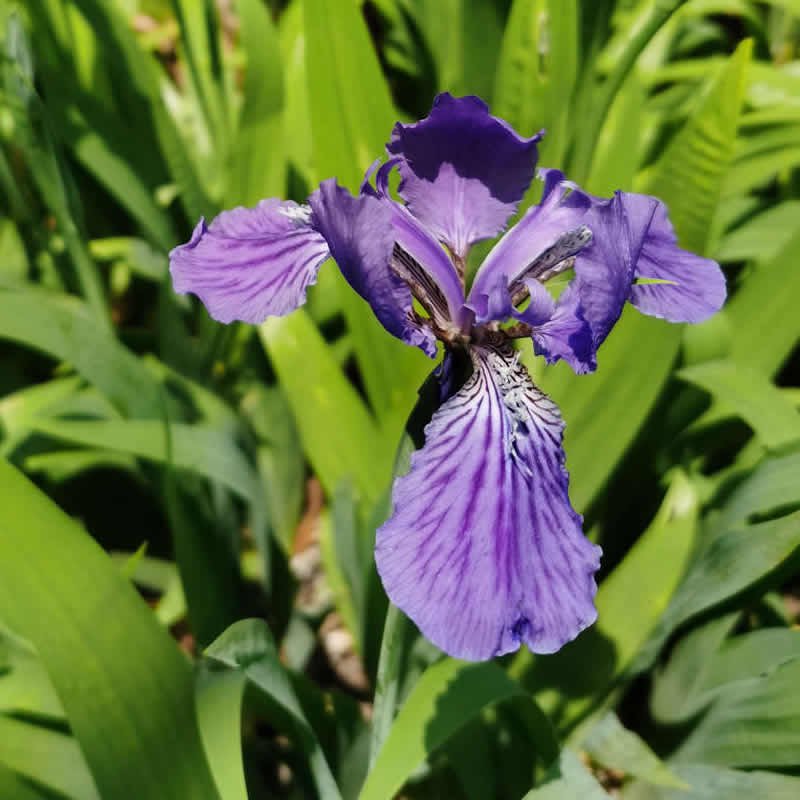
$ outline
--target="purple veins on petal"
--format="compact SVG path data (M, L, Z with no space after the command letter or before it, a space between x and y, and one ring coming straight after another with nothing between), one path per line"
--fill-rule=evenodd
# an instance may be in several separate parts
M432 333L415 322L411 317L412 299L410 288L391 268L395 237L392 222L392 213L386 204L376 197L365 194L355 197L336 183L334 178L323 182L309 200L312 211L312 223L328 243L332 255L349 284L369 303L378 319L388 331L408 344L419 347L430 357L436 356L436 342Z
M268 199L251 208L240 207L223 212L208 225L201 219L188 242L173 249L170 254L170 270L177 293L193 293L199 297L213 318L225 323L237 320L259 324L268 316L283 316L305 302L307 287L315 282L319 268L330 254L324 238L309 224L310 210L293 202Z
M437 96L429 116L414 124L397 124L386 150L392 155L397 156L401 178L399 193L407 201L409 210L442 242L457 256L463 258L472 242L495 235L502 230L533 178L538 153L536 145L542 134L527 138L521 137L504 121L491 115L485 102L474 96L456 98L446 93Z
M456 657L480 661L515 650L523 643L536 653L553 653L594 621L595 573L599 566L600 549L583 537L580 516L570 507L562 441L563 424L555 404L534 386L510 349L472 348L473 372L463 387L441 406L426 429L426 445L412 456L410 471L394 483L393 514L377 533L376 563L388 595L437 646Z

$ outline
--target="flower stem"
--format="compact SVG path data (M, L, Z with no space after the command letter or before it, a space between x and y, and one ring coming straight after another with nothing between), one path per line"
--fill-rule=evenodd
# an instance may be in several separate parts
M393 721L399 692L401 666L403 655L406 627L406 617L397 607L390 603L387 610L377 672L376 688L373 708L372 727L369 760L369 769L372 768L387 737Z

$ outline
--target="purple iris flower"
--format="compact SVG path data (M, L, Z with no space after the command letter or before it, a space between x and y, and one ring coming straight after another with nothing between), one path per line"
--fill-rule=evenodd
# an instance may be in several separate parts
M464 274L470 245L501 233L535 175L538 135L526 139L493 115L479 98L438 95L429 116L415 124L394 126L386 163L371 168L357 197L329 178L302 205L275 199L221 213L209 226L201 219L189 242L170 253L175 291L196 293L216 320L261 323L268 315L283 315L300 306L322 263L331 255L350 284L371 306L386 330L434 358L440 341L445 351L445 376L456 357L471 363L470 376L459 386L445 380L442 403L425 430L425 445L413 454L409 472L394 482L392 515L377 533L376 564L388 595L438 647L457 657L478 661L513 651L523 643L536 653L553 653L595 620L595 576L602 551L582 534L582 517L571 508L562 442L563 423L556 405L534 385L511 345L514 338L531 337L535 351L551 363L563 358L578 374L595 370L597 351L629 301L642 312L674 322L699 322L720 309L727 291L718 264L679 248L664 205L654 197L618 192L610 200L590 196L555 170L540 170L544 196L493 247L467 289ZM556 300L546 288L546 281L571 269L574 276ZM389 175L399 170L399 202L389 191Z

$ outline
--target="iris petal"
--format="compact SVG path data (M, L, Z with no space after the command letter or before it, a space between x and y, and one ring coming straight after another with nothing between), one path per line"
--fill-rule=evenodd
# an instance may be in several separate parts
M696 255L677 246L674 232L663 203L657 202L635 272L635 278L663 280L670 283L633 285L630 301L643 313L675 322L697 323L705 320L721 308L726 298L726 285L724 275L716 262Z
M562 441L563 424L555 404L535 387L510 350L472 348L473 372L463 387L440 407L427 427L425 446L412 456L410 471L394 483L393 514L377 533L376 562L387 593L433 643L453 656L479 661L515 650L524 642L533 652L553 653L594 621L595 573L599 566L600 549L583 537L580 516L570 507Z
M349 284L369 303L378 319L389 332L409 344L417 346L433 358L436 354L436 343L432 333L415 322L411 316L412 300L410 289L391 269L394 240L391 210L379 198L365 194L355 197L336 183L334 178L323 182L309 200L313 213L312 223L328 243L330 252Z
M608 199L593 197L571 183L558 170L540 170L545 186L542 202L529 210L516 226L497 243L478 272L468 297L468 306L475 311L478 324L510 314L536 325L533 335L536 352L546 356L549 362L564 358L578 372L592 371L596 366L596 352L621 315L625 302L629 300L643 313L678 322L699 322L718 311L725 299L725 279L717 263L679 248L664 204L650 196L620 192ZM511 301L533 279L544 281L573 265L576 276L555 307L552 320L530 320L512 308ZM637 278L661 282L636 284ZM587 325L591 335L587 340Z
M304 303L307 287L315 282L319 267L330 254L325 239L309 225L309 209L293 202L270 199L262 201L254 208L241 207L221 213L208 227L202 218L195 229L189 242L172 250L170 254L170 269L175 290L180 293L192 293L198 296L216 320L226 323L236 320L259 324L268 316L285 315Z
M588 244L592 236L584 225L584 219L592 204L592 199L572 184L564 180L564 175L556 170L541 170L540 174L544 179L545 185L541 202L529 209L518 223L506 233L492 249L476 274L468 299L470 306L476 310L487 307L483 298L489 297L501 287L506 293L514 295L516 284L520 285L530 278L542 280L558 273L558 267ZM478 314L477 322L485 322L492 318ZM495 308L500 304L489 302L488 309Z
M464 297L463 289L453 264L441 246L406 209L388 197L385 201L391 210L395 238L398 245L420 264L437 286L447 306L447 315L455 324L460 324L462 320Z
M576 284L574 281L561 295L550 318L534 327L532 336L535 354L545 357L547 363L552 364L561 359L565 360L577 374L582 374L594 371L596 367L596 350L594 346L591 328L584 317Z
M409 210L442 242L456 255L463 258L473 242L496 235L504 226L533 178L540 134L527 138L521 137L505 122L490 115L486 103L474 96L456 98L447 93L436 96L430 116L411 125L397 124L387 148L390 154L400 156L399 167L402 179L398 192L407 201Z

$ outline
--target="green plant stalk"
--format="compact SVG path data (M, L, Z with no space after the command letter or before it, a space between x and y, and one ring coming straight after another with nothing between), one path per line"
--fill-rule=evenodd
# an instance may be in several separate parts
M578 140L571 171L576 180L585 180L590 172L595 147L612 104L623 83L633 67L638 57L653 37L678 9L685 4L686 0L656 0L651 10L649 17L639 30L628 42L616 66L597 92L597 101L592 107L587 124L584 129L588 133Z
M387 611L379 657L373 711L369 759L369 769L371 770L379 754L391 728L396 709L399 692L401 667L403 656L403 646L407 624L405 615L390 602Z
M84 245L81 234L71 218L65 213L57 218L67 251L74 265L81 292L92 310L98 322L106 332L113 333L113 328L109 314L108 306L102 282L96 265L87 251Z

